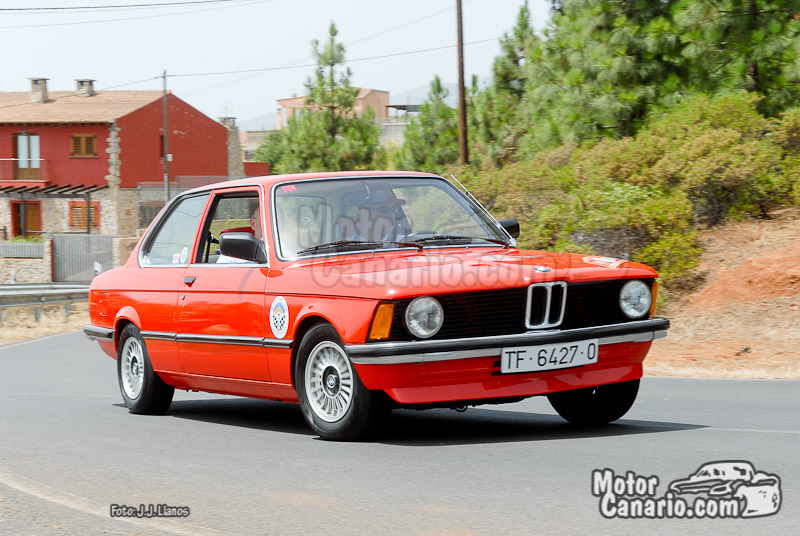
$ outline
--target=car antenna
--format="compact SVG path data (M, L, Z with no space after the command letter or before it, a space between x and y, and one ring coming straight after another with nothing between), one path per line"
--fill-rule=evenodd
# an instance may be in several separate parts
M482 210L485 215L490 218L503 233L509 238L512 245L515 245L515 240L510 234L498 221L484 206L457 178L452 172L450 175L453 180L458 184L466 195Z

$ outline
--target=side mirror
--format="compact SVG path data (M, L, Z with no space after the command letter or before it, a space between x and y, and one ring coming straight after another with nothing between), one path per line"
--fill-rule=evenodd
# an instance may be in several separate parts
M518 238L520 234L520 225L517 219L505 219L503 220L498 220L498 223L514 238Z
M266 255L261 241L255 238L252 234L245 232L232 232L221 234L219 240L221 254L231 257L239 258L262 264L267 262Z

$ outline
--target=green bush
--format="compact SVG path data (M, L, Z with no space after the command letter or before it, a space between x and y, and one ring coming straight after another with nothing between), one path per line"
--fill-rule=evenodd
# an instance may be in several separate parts
M535 156L532 160L511 164L499 170L458 169L453 171L498 218L513 217L521 221L520 247L606 255L630 259L655 266L667 287L678 284L699 262L702 250L697 240L697 230L719 224L730 218L766 215L774 206L800 203L800 109L790 110L780 118L766 119L757 112L758 97L742 91L711 97L701 96L690 99L650 123L636 137L587 143L579 147L571 144Z

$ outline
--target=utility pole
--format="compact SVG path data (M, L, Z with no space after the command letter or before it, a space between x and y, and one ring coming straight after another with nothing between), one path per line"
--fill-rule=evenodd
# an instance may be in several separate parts
M465 93L463 45L462 3L461 0L456 0L457 8L457 37L458 61L459 93L459 127L460 157L462 165L467 165L469 161L468 155L467 136L466 102Z
M169 169L170 165L168 126L168 112L167 89L167 71L163 70L163 96L162 100L163 114L163 146L164 168L164 186L165 204L169 203L170 199Z

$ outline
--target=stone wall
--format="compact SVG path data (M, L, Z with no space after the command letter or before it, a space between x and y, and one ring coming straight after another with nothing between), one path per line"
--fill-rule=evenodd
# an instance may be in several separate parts
M116 241L118 245L117 248L116 247L119 260L117 266L125 264L128 260L132 252L139 240L139 238L121 238Z
M235 122L235 118L231 117L223 117L219 120L227 129L228 178L229 180L241 178L245 177L242 154L242 149L239 134L239 130Z
M121 188L117 190L118 201L117 199L118 224L118 228L116 232L111 234L116 234L120 237L124 238L137 236L138 220L138 193L136 189L123 189Z
M52 240L45 240L45 249L43 258L4 258L0 257L0 284L23 283L46 283L52 281ZM11 279L13 274L15 280Z
M12 227L10 205L10 200L7 198L0 198L0 240L7 240L11 238Z

